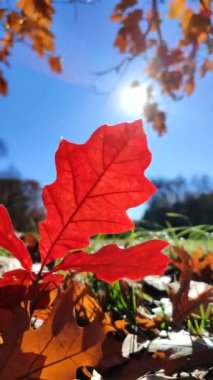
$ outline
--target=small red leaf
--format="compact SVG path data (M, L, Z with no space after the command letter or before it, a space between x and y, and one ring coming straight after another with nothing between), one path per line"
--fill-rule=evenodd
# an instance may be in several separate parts
M0 278L0 308L5 308L12 309L17 307L21 302L26 294L27 287L29 287L30 286L32 282L31 273L25 270L21 269L17 269L10 271L6 272L2 278Z
M162 274L162 273L169 261L169 258L160 252L169 244L167 242L159 240L152 240L147 242L139 244L139 245L125 249L121 249L114 244L111 244L102 248L96 254L90 254L83 252L77 252L65 257L63 261L59 265L54 268L54 270L65 270L72 269L75 273L84 272L91 272L97 276L98 278L110 283L122 278L127 278L133 280L139 280L150 274L157 275Z
M3 287L11 285L22 285L26 286L31 284L32 282L32 274L25 270L21 269L15 269L4 273L4 274L2 278L0 278L0 288Z
M19 260L21 264L27 271L31 271L32 267L32 261L29 253L26 247L22 241L15 235L13 227L11 221L10 217L6 209L3 205L0 205L0 246L8 251L15 257Z
M63 257L72 249L78 249L88 246L90 237L99 233L119 233L133 229L133 223L127 215L125 210L145 202L155 191L155 187L144 175L144 171L150 163L151 155L148 149L145 133L142 128L142 124L139 120L132 123L125 123L114 126L105 125L97 129L86 143L81 145L62 141L56 155L57 179L53 184L45 187L43 194L44 203L47 209L47 219L40 224L40 233L41 237L40 248L42 263L46 264L59 257Z

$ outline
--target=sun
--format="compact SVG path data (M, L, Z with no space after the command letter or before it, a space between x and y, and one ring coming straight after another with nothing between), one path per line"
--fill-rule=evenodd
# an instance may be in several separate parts
M144 107L147 101L147 87L144 83L144 85L140 85L130 86L122 89L120 93L120 105L123 110L128 114L134 116L141 116Z

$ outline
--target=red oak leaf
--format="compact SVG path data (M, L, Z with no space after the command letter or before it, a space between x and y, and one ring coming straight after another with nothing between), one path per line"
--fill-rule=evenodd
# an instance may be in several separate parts
M65 270L72 269L75 273L84 272L92 272L100 279L110 283L122 278L127 278L133 280L140 280L151 273L155 275L162 274L162 273L169 261L169 258L160 252L169 244L167 242L159 240L151 240L144 243L139 244L136 246L125 249L121 249L114 244L107 245L94 254L90 254L83 252L76 252L66 256L60 264L53 269L56 270Z
M0 246L8 251L15 257L19 260L21 264L27 271L31 271L32 267L32 261L29 253L26 247L22 241L22 240L17 237L14 232L10 217L6 209L3 205L0 205Z
M43 194L44 204L47 210L46 220L40 224L40 234L41 238L40 245L41 258L43 265L48 263L57 258L63 257L72 249L78 249L88 246L90 237L99 233L119 233L133 229L133 223L126 213L127 209L138 205L147 200L155 191L155 187L144 175L144 171L150 163L151 155L148 149L145 133L142 128L142 124L139 120L132 123L124 123L113 126L104 125L97 129L86 143L81 145L62 141L56 154L57 179L54 183L45 187Z

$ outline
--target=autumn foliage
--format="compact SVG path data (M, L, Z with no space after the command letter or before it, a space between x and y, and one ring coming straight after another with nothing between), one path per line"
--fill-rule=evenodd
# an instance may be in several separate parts
M40 56L46 56L50 65L51 69L57 73L61 73L61 62L59 57L55 55L54 50L55 52L54 36L51 30L53 17L55 11L51 0L41 0L37 1L31 0L18 0L12 8L12 4L8 8L8 3L4 1L0 3L0 24L3 28L4 34L0 41L0 64L8 66L11 53L14 45L21 42L27 45ZM0 93L4 95L8 94L8 86L1 70L0 71Z
M115 6L110 20L118 25L118 31L113 44L124 58L117 65L112 61L112 69L119 73L123 69L135 59L141 59L141 78L135 78L131 86L139 86L147 76L147 103L142 113L147 121L151 123L160 136L166 131L166 114L160 107L156 98L156 93L160 91L171 99L178 100L185 96L191 95L195 90L197 79L206 75L206 73L213 70L212 54L213 50L212 25L212 0L169 0L162 2L158 0L142 3L137 0L115 0ZM53 71L59 74L62 70L61 60L55 51L54 35L52 31L53 18L56 13L56 4L51 0L20 0L9 5L6 0L0 2L0 23L3 33L0 40L0 94L6 95L8 91L8 84L1 70L10 63L10 58L14 45L21 42L37 53L41 57L45 57ZM61 4L78 3L78 0L64 0ZM79 3L88 4L83 0Z
M125 58L117 67L120 71L123 65L138 57L142 57L143 69L148 77L149 83L147 90L148 101L144 110L144 114L148 122L152 123L154 128L160 135L164 133L166 129L166 115L159 107L155 99L154 91L157 87L164 94L173 99L177 100L186 95L191 95L196 87L196 82L198 77L204 77L208 71L213 71L213 65L212 56L213 50L212 27L212 4L211 0L190 1L182 0L173 0L162 2L155 0L142 4L137 0L120 0L115 7L111 17L112 21L119 24L119 29L114 42L114 45ZM136 83L140 86L140 78Z
M24 242L16 236L9 216L5 208L0 205L0 246L17 258L23 268L7 272L0 280L0 325L1 341L0 372L2 380L10 380L32 378L53 380L59 378L63 380L74 379L76 371L81 365L95 367L101 358L101 346L106 337L108 319L87 287L76 282L72 277L78 272L90 272L109 283L124 278L140 280L149 273L160 274L164 269L169 261L168 257L160 253L169 243L159 240L148 241L131 248L121 249L115 245L109 245L90 255L81 249L89 246L89 238L99 233L118 233L133 229L133 223L127 215L125 210L140 204L149 198L156 190L153 184L145 177L144 172L150 162L151 157L140 121L112 126L105 125L97 129L86 143L81 145L62 141L56 154L57 179L54 183L45 187L43 193L43 199L47 212L46 219L40 223L40 247L41 267L38 273L33 272L32 259ZM32 329L32 317L41 319L45 323L38 329ZM51 270L47 270L46 265L51 263ZM77 326L83 319L84 323L82 327Z

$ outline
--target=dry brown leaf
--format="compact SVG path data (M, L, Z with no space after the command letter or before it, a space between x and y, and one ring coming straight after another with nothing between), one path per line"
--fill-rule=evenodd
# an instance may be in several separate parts
M199 344L199 350L195 348L191 356L183 356L179 358L172 358L169 352L162 353L158 351L156 355L152 355L148 352L143 351L132 354L130 360L126 359L125 364L123 365L119 365L109 368L104 374L104 378L108 380L134 380L140 378L146 378L147 373L154 373L159 370L163 368L168 375L183 371L187 368L197 368L200 366L207 367L211 367L212 361L212 353L209 349L204 346L201 353L201 347ZM167 378L165 375L165 379Z
M3 341L3 343L0 348L1 352L0 359L0 378L6 380L16 380L23 372L25 368L27 368L28 364L38 356L34 352L33 354L31 348L27 354L23 354L20 349L23 335L24 331L28 330L30 325L30 320L26 305L22 304L22 305L16 309L14 309L14 313L10 312L10 317L9 324L5 322L7 321L5 313L1 313L0 316L1 334ZM39 372L36 374L39 375Z
M197 297L193 299L189 299L188 293L189 293L190 282L193 273L191 265L191 259L187 252L183 248L179 248L175 247L174 250L176 254L177 254L181 261L174 261L174 265L179 268L181 272L180 281L180 286L179 290L175 293L172 289L170 293L170 298L173 305L173 328L181 328L183 320L189 315L202 303L207 303L211 301L213 297L213 289L210 288L202 293Z
M116 336L112 334L108 334L102 346L102 356L97 368L98 372L102 374L103 374L115 366L119 366L126 362L127 360L122 355L122 347L123 341Z

